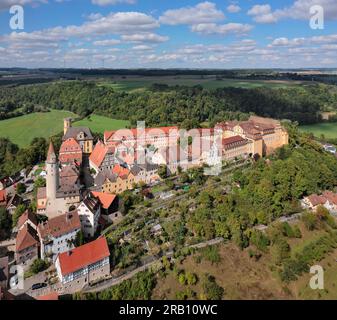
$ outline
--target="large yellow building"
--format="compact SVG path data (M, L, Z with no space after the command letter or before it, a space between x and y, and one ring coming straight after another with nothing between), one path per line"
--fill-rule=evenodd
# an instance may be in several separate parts
M261 156L268 155L275 151L278 148L289 143L289 136L286 130L281 125L280 121L268 118L264 118L255 116L251 116L248 121L233 121L220 123L216 125L216 130L222 130L224 139L232 137L239 136L247 140L250 143L245 143L244 145L240 145L240 150L237 150L238 153L242 152L248 154L257 154Z

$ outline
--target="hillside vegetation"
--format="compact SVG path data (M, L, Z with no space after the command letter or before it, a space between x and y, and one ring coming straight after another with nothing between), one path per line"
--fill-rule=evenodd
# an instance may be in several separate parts
M283 119L284 118L299 122L303 124L315 123L320 120L319 111L336 107L337 97L336 90L332 87L324 85L316 85L301 87L293 87L277 89L263 88L246 89L240 88L231 88L205 89L200 86L190 87L179 86L171 87L164 84L153 85L150 90L133 92L125 92L115 91L112 87L100 86L94 82L78 81L70 81L10 88L0 87L0 120L46 108L71 111L81 116L85 116L94 113L116 119L129 120L133 126L138 121L146 121L148 126L157 125L178 124L187 119L200 123L206 121L212 122L219 120L243 117L251 112L259 115Z

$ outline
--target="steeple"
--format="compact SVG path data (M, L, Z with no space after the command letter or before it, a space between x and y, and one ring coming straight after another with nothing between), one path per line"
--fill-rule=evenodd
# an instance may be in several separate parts
M50 163L56 163L57 159L56 160L56 155L53 143L52 142L51 140L50 143L47 155L47 162Z

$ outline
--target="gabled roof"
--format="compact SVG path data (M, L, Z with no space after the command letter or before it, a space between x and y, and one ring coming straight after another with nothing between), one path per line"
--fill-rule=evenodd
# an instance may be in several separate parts
M16 252L18 252L33 246L39 244L39 238L35 230L28 224L26 224L18 233L16 239Z
M83 204L89 209L91 213L95 213L98 209L100 205L100 202L98 198L89 193L89 195L83 200Z
M61 144L60 151L58 152L62 153L73 152L78 152L82 153L82 150L78 142L73 138L70 138L66 140Z
M73 211L56 217L49 220L38 225L38 230L40 235L42 239L44 239L50 236L54 237L58 237L62 235L73 231L81 228L81 223L77 211Z
M65 135L63 136L62 140L65 141L70 138L75 138L73 139L77 140L77 136L82 132L83 132L85 140L93 140L93 137L91 132L89 128L85 127L69 127Z
M38 224L37 218L35 214L28 210L26 210L20 217L17 224L17 228L19 229L28 221L32 222L36 227Z
M121 166L122 165L117 164L113 167L112 172L122 179L126 179L129 175L130 174L130 170Z
M116 195L112 194L108 194L101 192L92 192L93 196L97 198L98 198L101 203L103 208L106 209L108 209L112 204L116 198Z
M15 207L16 207L22 203L23 201L22 197L18 196L20 195L14 194L10 199L7 204L7 208L11 206L11 205Z
M330 191L326 191L323 193L323 197L327 199L331 204L337 205L337 194Z
M323 196L317 195L318 194L313 194L309 196L308 195L308 199L312 205L313 206L322 205L326 203L327 199Z
M116 182L118 177L116 174L112 173L112 171L107 169L100 172L99 172L95 179L95 185L100 186L101 186L108 180L111 182Z
M98 167L100 167L108 152L109 153L114 153L115 151L114 147L109 147L105 145L100 140L95 146L95 147L90 156L89 160Z
M67 252L61 253L58 257L61 272L63 276L74 272L104 259L110 256L108 245L105 236L96 240L76 248Z

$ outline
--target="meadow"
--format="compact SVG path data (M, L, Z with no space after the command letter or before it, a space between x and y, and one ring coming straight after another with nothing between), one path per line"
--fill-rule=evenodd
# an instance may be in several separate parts
M126 120L119 120L113 119L106 117L93 114L84 119L74 123L73 125L76 126L81 126L88 127L90 128L92 132L102 133L107 130L116 130L125 128L130 125L130 122Z
M14 143L21 147L24 147L30 144L34 137L44 137L47 139L51 136L57 134L63 130L63 119L67 117L77 117L74 113L66 111L51 110L50 112L40 113L34 113L18 117L0 121L0 137L8 138Z
M300 126L300 129L304 132L312 133L313 134L317 137L319 138L322 134L327 138L337 138L337 123L319 123L317 124Z
M0 121L0 137L8 138L20 147L27 147L35 137L43 137L47 139L50 137L63 131L63 119L69 117L76 119L78 116L72 112L56 110L51 110L50 112L40 113L34 113L18 117ZM74 126L87 126L94 132L104 132L104 130L115 130L123 128L129 125L129 121L111 119L106 117L96 115L92 115L82 120L74 123Z
M207 89L214 89L228 87L246 88L248 89L261 87L278 88L283 88L300 85L306 83L299 81L281 81L247 80L225 79L217 79L213 76L166 76L161 77L129 77L127 78L117 77L111 80L98 80L99 85L110 87L118 91L142 91L150 88L154 84L165 84L171 86L182 86L180 85L191 86L200 85Z

